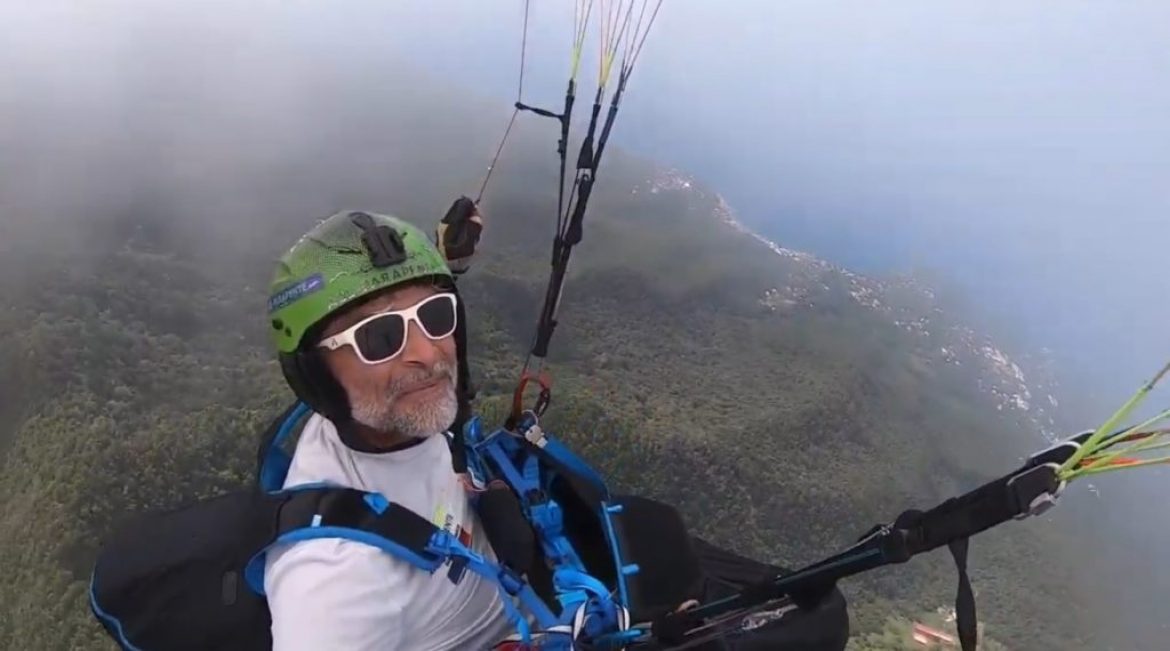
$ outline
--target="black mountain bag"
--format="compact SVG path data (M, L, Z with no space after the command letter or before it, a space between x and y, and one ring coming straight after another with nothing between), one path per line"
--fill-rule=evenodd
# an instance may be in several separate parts
M113 638L129 651L258 651L271 649L270 617L266 600L252 591L244 580L243 570L250 559L273 539L277 512L283 500L252 490L227 494L172 511L142 516L124 525L101 551L92 577L90 599L94 614Z
M91 580L90 604L95 617L126 651L271 651L271 619L265 597L256 594L245 582L244 569L254 555L277 537L281 508L291 496L266 494L258 483L251 488L200 501L169 511L142 514L119 526L100 552ZM261 435L257 458L257 477L263 471L272 443L282 425L295 413L296 403L282 412Z

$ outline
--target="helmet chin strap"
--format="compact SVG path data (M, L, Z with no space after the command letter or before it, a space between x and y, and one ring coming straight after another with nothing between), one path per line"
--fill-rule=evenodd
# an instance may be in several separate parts
M456 292L457 327L454 334L456 346L457 368L456 393L457 405L456 417L450 428L453 434L452 451L452 463L454 472L458 475L464 476L468 475L468 467L465 442L463 432L465 426L472 416L471 404L475 397L476 392L471 381L468 358L466 328L466 314L463 302L459 297L457 290L452 283L451 291ZM471 485L468 480L464 485Z

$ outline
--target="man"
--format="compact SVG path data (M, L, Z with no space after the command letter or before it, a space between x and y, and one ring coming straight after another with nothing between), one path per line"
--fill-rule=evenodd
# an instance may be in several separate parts
M318 225L281 258L269 303L272 330L284 374L297 396L314 410L296 446L284 488L323 482L378 493L445 529L491 560L497 558L457 471L446 431L465 416L468 402L465 324L452 269L464 271L482 225L471 201L461 200L452 207L437 233L442 253L416 227L396 218L359 212L338 213ZM274 651L319 650L373 651L490 648L515 631L495 585L472 572L453 583L445 572L426 573L375 547L353 540L327 537L277 545L266 554L264 578ZM713 643L702 649L782 648L792 651L834 651L844 648L849 628L843 600L835 590L818 607L790 614L729 644ZM778 571L696 540L692 543L701 559L705 598L722 597ZM678 544L656 538L652 543L664 550Z
M284 487L325 482L379 493L456 534L480 554L495 557L453 466L446 432L456 419L465 380L461 375L462 312L447 260L417 227L394 217L349 212L336 214L318 225L281 258L269 304L273 331L285 374L297 394L317 412L304 425ZM267 554L264 585L272 618L273 648L277 651L315 650L487 649L514 631L494 584L471 572L454 584L445 572L425 573L376 548L348 539L320 539L281 545Z

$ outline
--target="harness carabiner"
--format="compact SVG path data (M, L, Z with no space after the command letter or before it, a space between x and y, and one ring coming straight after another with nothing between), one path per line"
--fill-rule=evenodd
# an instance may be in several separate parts
M505 425L506 429L515 430L518 425L525 410L523 404L525 391L531 381L536 380L540 387L540 391L536 403L531 411L539 418L544 414L551 401L551 377L543 370L535 374L525 369L513 395L512 409Z

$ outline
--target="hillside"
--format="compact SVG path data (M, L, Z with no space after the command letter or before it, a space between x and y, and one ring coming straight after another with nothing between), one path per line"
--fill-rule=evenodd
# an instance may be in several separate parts
M907 282L871 280L765 241L744 230L717 194L674 172L619 154L610 161L573 267L550 365L558 381L549 425L624 487L678 503L696 530L747 554L792 565L814 560L909 506L924 506L988 479L1038 443L1022 402L1032 400L1017 368L993 346L933 309L929 293ZM248 481L255 432L290 398L265 347L261 310L269 265L291 238L326 211L295 211L287 194L275 210L250 212L247 231L228 239L231 223L202 231L183 219L190 209L161 197L135 201L76 226L75 236L88 245L80 252L66 245L21 262L21 282L6 283L0 323L0 413L5 414L0 481L0 565L10 569L0 580L0 648L107 648L84 606L84 584L99 540L124 515L218 492ZM462 281L472 323L472 349L484 414L496 414L520 367L546 274L551 193L534 192L522 169L541 170L545 162L521 138L510 174L501 174L488 201L489 235L476 268ZM990 533L973 543L973 576L990 636L1014 649L1098 649L1097 605L1060 558L1059 532L1039 521ZM871 650L893 616L910 617L951 603L955 581L948 557L938 554L846 584L860 649ZM395 211L389 190L366 188L373 209ZM348 195L325 180L300 194ZM432 211L406 208L405 216L426 225L441 208ZM1060 604L1039 596L1069 594Z
M69 67L68 102L59 101L59 75L37 76L5 109L0 181L0 569L0 649L109 649L85 608L85 582L99 541L120 517L236 487L249 479L255 434L291 398L266 347L263 307L272 261L316 220L341 209L360 207L401 214L428 228L456 195L475 191L508 117L507 101L486 100L408 70L382 47L378 24L338 47L325 30L174 21ZM673 500L699 532L761 559L797 564L818 559L907 507L928 505L999 474L1041 443L1054 394L1027 364L969 328L920 278L866 278L747 232L731 208L697 178L624 154L614 145L603 164L583 243L575 254L551 361L557 384L549 425L624 487ZM517 378L547 272L555 191L554 126L521 120L484 199L489 225L481 257L464 280L482 412L490 419ZM1046 519L991 531L972 544L972 573L989 636L1016 650L1096 651L1127 630L1107 596L1093 589L1108 570L1085 565L1065 522ZM847 583L859 651L892 651L883 640L907 620L953 601L954 571L944 553ZM215 47L194 46L213 32Z

